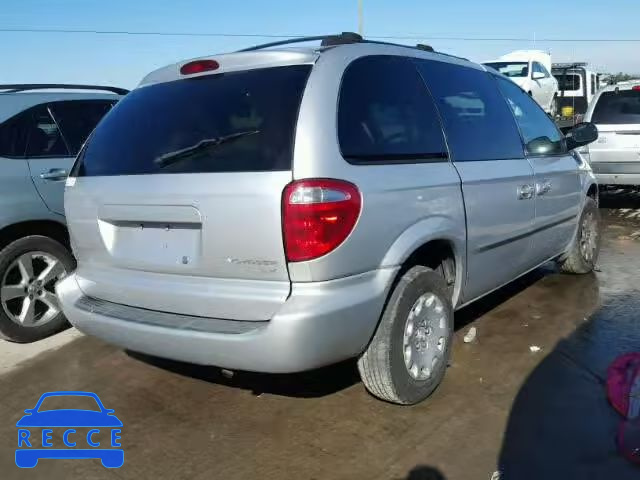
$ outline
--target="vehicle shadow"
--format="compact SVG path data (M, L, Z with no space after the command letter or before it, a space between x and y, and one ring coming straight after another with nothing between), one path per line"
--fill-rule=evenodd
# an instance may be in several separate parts
M397 480L446 480L446 477L437 469L430 466L426 466L420 465L413 468L408 474L405 478Z
M128 356L159 368L181 375L208 382L250 391L257 396L263 393L298 398L315 398L330 395L348 388L360 382L355 358L333 365L310 371L292 374L265 374L253 372L236 371L231 375L219 368L197 365L159 358L135 352L127 351ZM455 329L459 330L519 293L554 271L553 264L539 268L456 313L455 320Z
M219 368L192 364L154 357L136 352L126 351L130 357L177 374L208 382L250 391L255 395L260 395L264 393L297 398L315 398L330 395L352 386L360 381L355 358L337 364L314 370L299 373L287 374L267 374L243 371L234 371L230 376L226 370Z
M600 208L605 209L640 209L640 189L634 188L607 188L600 191ZM635 217L640 220L640 215Z
M608 403L605 385L607 367L617 356L634 351L640 351L640 323L636 314L640 309L640 296L638 291L606 297L602 306L593 316L568 337L559 342L555 349L536 367L520 389L510 413L499 458L500 478L524 480L583 478L624 480L638 477L640 470L618 454L615 440L618 427L622 419Z

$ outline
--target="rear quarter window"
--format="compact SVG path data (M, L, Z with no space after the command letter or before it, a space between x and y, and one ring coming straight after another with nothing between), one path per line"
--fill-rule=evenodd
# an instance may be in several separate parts
M71 154L76 156L81 146L95 127L104 116L112 107L116 103L115 100L76 100L72 101L65 101L50 103L49 108L60 129Z
M406 58L395 56L368 56L355 60L347 69L343 77L338 106L338 136L343 157L351 163L376 164L394 162L445 161L448 155L440 121L434 104L421 78L412 62Z
M0 125L0 156L15 158L23 158L25 153L31 125L31 116L30 112L23 113L10 118Z
M597 101L593 112L591 122L598 124L640 124L640 91L634 90L616 91L603 92Z
M295 128L301 99L312 65L295 65L224 73L174 81L141 87L126 95L106 116L93 133L80 155L72 174L76 176L98 176L186 173L274 171L291 169Z

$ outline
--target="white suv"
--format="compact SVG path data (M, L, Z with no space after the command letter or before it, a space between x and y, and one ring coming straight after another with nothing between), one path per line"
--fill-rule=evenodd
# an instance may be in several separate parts
M585 121L595 123L599 131L598 141L584 148L581 153L589 159L593 170L599 183L605 185L640 185L640 80L605 87L597 94L590 106L585 117Z
M54 283L75 268L75 261L71 254L64 216L64 184L79 149L95 126L127 90L111 87L87 85L33 84L0 85L0 216L0 338L18 342L35 341L64 328L67 324L53 289Z

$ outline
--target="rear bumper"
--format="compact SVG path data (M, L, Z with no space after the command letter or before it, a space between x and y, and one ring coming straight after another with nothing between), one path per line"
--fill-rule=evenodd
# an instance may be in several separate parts
M153 312L147 310L143 321L131 320L139 309L113 304L113 313L130 309L126 316L120 313L109 315L105 309L89 311L86 306L86 297L78 285L76 274L71 275L57 285L56 290L67 318L79 330L126 349L160 357L197 364L210 365L233 369L273 373L287 373L313 369L359 355L366 347L376 328L388 291L397 269L389 268L331 281L293 284L290 296L273 318L266 322L240 322L233 320L228 322L256 325L248 329L227 328L217 332L186 329L181 326L185 316L176 315L173 328L167 318L170 314L158 312L162 319L162 325L153 324ZM225 320L211 319L212 321L224 324Z
M599 185L640 185L640 173L595 173L595 176Z
M591 160L590 164L599 184L604 185L640 185L640 161L636 161L637 153L629 151L624 153L628 156L634 156L634 161L594 161L594 152L590 155Z

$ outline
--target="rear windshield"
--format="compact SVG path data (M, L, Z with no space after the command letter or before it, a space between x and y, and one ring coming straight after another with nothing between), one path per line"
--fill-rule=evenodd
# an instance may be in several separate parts
M592 117L592 122L598 124L640 124L640 91L634 90L627 90L617 92L614 91L602 93L594 109Z
M554 77L558 80L558 86L560 90L571 91L577 91L581 89L581 79L580 75L576 74L558 74Z
M310 71L311 65L298 65L226 73L168 82L139 88L126 95L104 119L93 133L79 157L72 176L104 176L167 173L237 172L291 170L294 131L301 97Z

